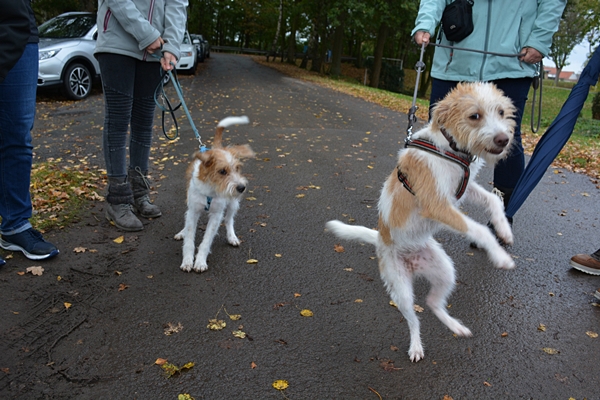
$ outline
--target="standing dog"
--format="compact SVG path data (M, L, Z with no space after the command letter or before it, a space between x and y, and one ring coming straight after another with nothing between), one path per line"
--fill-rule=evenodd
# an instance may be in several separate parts
M248 117L242 117L228 117L219 122L211 150L196 153L195 157L188 170L187 210L185 216L185 227L174 236L177 241L183 239L183 260L180 268L187 272L192 270L200 272L207 270L207 259L213 240L224 217L227 234L227 241L233 246L237 246L241 243L234 231L234 218L239 208L240 197L245 190L248 183L246 178L241 175L241 158L253 157L254 153L249 145L222 147L222 133L225 128L237 124L248 124ZM203 211L208 211L209 219L203 239L198 248L195 261L194 256L195 236L198 220Z
M471 336L470 330L446 312L447 298L455 287L455 273L453 262L432 235L445 227L462 234L487 252L488 257L497 268L510 269L516 267L513 259L499 244L489 228L476 222L462 213L458 207L464 200L476 203L486 208L499 240L512 245L513 236L500 199L477 184L474 179L484 160L492 165L506 156L509 151L515 125L513 117L515 109L510 100L491 83L461 83L435 106L431 122L407 140L407 147L399 151L397 167L384 184L378 205L379 219L377 231L363 227L346 225L339 221L329 221L325 226L339 238L367 242L376 246L380 275L389 294L408 323L411 339L408 353L411 360L415 362L425 357L420 337L419 321L413 308L413 278L422 276L429 280L431 287L426 303L441 321L458 336Z

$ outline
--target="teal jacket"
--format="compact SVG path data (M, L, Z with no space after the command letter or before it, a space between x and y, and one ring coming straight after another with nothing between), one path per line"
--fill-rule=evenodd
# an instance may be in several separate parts
M97 17L98 35L95 53L109 53L125 55L142 60L155 61L160 60L149 56L145 49L161 36L165 42L162 50L170 52L178 59L180 58L180 48L186 28L187 20L186 8L188 4L188 0L99 0Z
M441 18L445 6L454 0L421 0L418 14L412 36L418 31L430 32L432 42L466 48L508 54L519 54L524 47L532 47L546 57L549 52L553 35L558 29L561 17L567 0L474 0L473 13L474 31L460 42L450 43L440 29L436 42L435 32ZM490 81L498 79L532 77L536 74L536 66L522 62L515 57L504 57L457 50L451 55L451 49L436 47L431 72L432 77L443 80L458 81Z

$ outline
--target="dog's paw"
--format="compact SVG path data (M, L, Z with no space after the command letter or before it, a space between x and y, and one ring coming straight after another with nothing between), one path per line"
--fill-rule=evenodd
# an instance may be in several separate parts
M460 324L452 331L458 336L467 337L471 337L472 335L472 333L469 328L461 324Z
M236 247L240 245L241 243L240 239L234 234L232 235L228 235L227 238L229 244Z
M509 225L507 223L506 226L503 226L499 228L501 229L496 229L496 234L498 238L500 243L503 245L511 246L514 242L514 237Z
M500 269L504 269L508 270L513 269L517 266L516 265L513 259L507 252L503 251L502 252L494 255L493 262L496 267Z
M177 240L183 240L184 238L184 236L183 231L180 232L174 235L174 239Z
M193 269L193 270L197 272L203 272L207 270L208 268L208 266L206 260L199 259L198 258L194 264Z
M417 362L422 359L424 358L424 351L422 346L419 342L419 344L411 344L411 345L408 352L410 360L413 362Z
M193 264L192 262L185 262L185 261L180 265L180 269L186 272L190 272L192 270Z

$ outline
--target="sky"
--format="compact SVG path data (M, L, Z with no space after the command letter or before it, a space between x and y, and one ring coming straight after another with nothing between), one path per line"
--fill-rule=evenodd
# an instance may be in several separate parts
M587 56L589 51L589 45L587 41L576 46L568 57L567 61L569 64L562 71L569 71L579 73L583 70L585 61L587 60ZM543 59L544 65L554 67L554 63L548 58Z

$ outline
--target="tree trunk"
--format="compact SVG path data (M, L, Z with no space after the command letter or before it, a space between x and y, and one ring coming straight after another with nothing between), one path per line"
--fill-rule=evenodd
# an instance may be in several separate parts
M335 28L333 40L332 56L331 75L334 77L339 77L341 74L341 62L343 50L344 40L344 29L346 16L345 12L340 15L339 25Z
M382 65L382 61L385 44L389 30L388 25L384 22L382 22L379 28L374 56L373 70L370 82L370 86L374 88L378 88L379 84Z
M277 54L277 43L279 39L280 35L282 22L283 18L283 0L280 0L279 5L279 14L277 26L275 35L272 43L271 48L269 53L267 53L267 61L269 61L269 55L273 55L273 61L275 61Z

